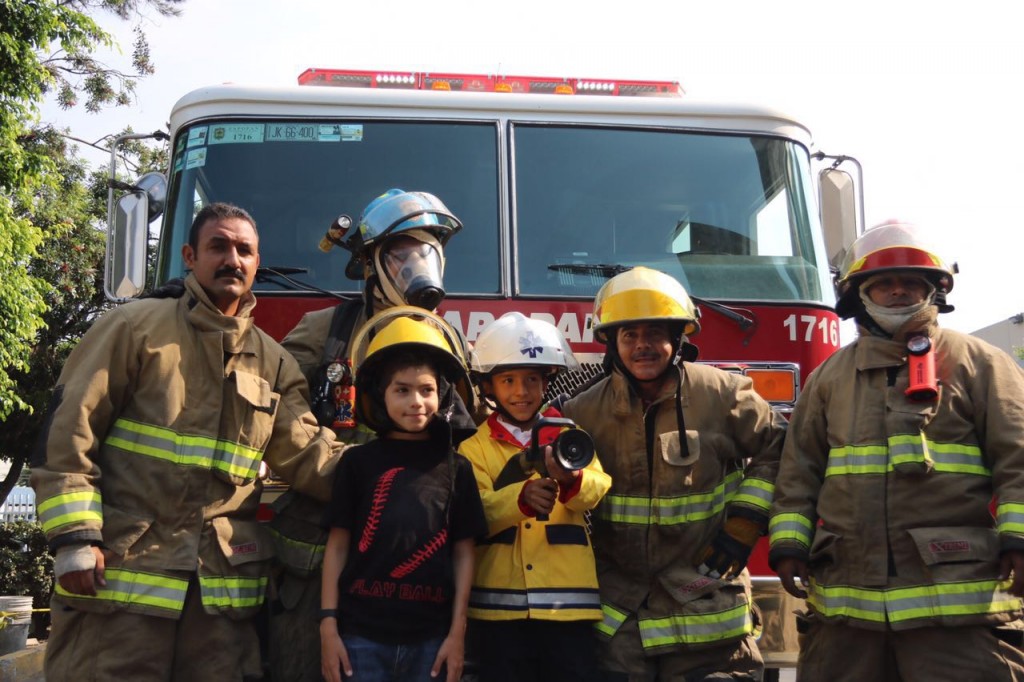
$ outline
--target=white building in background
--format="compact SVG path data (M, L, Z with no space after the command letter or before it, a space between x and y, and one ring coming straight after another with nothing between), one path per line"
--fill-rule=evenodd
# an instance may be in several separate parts
M975 331L972 334L1004 350L1017 360L1018 364L1024 367L1024 361L1018 355L1018 349L1024 348L1024 313L1017 313L1007 319Z

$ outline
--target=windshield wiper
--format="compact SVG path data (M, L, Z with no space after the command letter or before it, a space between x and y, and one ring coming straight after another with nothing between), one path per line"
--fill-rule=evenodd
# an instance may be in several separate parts
M256 282L276 284L290 290L305 291L313 291L342 300L349 300L346 296L320 288L308 283L298 281L288 276L294 274L308 274L308 268L302 267L274 266L262 266L257 269Z
M691 300L697 304L711 309L737 324L742 331L749 329L755 325L755 321L739 312L738 310L717 302L691 295Z
M632 270L633 266L627 266L619 264L603 264L565 263L563 264L550 264L547 266L549 270L560 272L567 272L573 274L595 274L610 277Z
M566 263L564 264L551 264L547 266L549 270L579 274L595 274L610 277L629 271L635 267L618 264L602 264ZM691 295L691 299L696 303L711 309L737 324L741 331L746 331L756 324L755 320L723 304Z

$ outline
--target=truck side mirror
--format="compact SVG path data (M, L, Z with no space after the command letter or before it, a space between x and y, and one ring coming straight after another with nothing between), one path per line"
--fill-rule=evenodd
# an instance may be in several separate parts
M838 269L849 247L857 236L857 197L856 186L852 177L847 172L833 168L822 169L819 174L819 188L822 224L825 238L826 254L831 267Z
M123 300L136 297L144 290L146 282L149 223L163 213L167 185L164 176L156 171L142 176L130 192L120 197L113 206L108 232L107 253L104 284L106 296L112 300Z

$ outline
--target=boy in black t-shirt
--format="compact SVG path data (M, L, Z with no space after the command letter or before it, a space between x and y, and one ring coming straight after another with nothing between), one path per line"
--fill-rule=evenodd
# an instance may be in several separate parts
M462 674L468 597L472 578L474 538L485 535L486 525L472 467L466 459L454 452L448 418L456 390L470 406L472 397L458 339L441 318L421 310L393 309L370 320L354 341L358 419L378 433L379 439L347 451L339 463L333 493L323 520L330 532L324 558L320 626L323 675L331 682L354 676L359 680L431 680L445 669L448 682L456 682Z

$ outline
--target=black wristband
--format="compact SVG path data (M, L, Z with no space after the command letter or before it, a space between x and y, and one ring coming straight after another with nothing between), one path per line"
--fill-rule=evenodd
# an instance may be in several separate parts
M326 618L337 618L338 614L337 609L323 609L323 608L319 610L318 620L322 620Z

